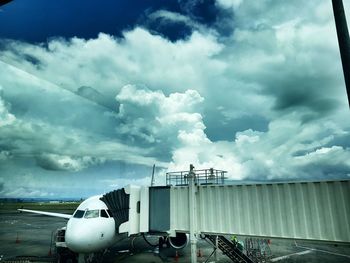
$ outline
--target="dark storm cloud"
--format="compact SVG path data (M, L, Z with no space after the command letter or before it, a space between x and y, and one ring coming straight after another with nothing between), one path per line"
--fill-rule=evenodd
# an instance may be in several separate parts
M54 171L79 171L91 166L103 163L106 160L102 159L93 157L87 157L89 156L83 157L65 156L54 154L41 154L35 157L35 158L38 165L44 169Z
M309 110L315 115L308 115L311 117L321 117L326 115L335 110L339 105L338 101L335 99L328 96L334 88L334 80L329 77L324 75L312 76L306 74L303 76L296 76L293 72L287 76L284 74L282 78L278 77L272 77L266 80L265 81L265 92L271 94L275 99L274 109L278 111L295 110L299 108L302 110ZM276 74L280 74L277 71Z
M323 35L331 29L322 24L318 26L296 21L290 21L275 25L268 19L265 23L252 28L239 28L233 37L237 42L233 44L232 57L236 62L237 66L233 66L238 79L257 87L256 91L263 95L269 95L273 99L272 110L282 114L296 111L303 112L303 121L308 122L329 115L344 104L340 98L343 93L343 81L340 74L341 70L339 62L333 58L336 54L333 48L335 43Z

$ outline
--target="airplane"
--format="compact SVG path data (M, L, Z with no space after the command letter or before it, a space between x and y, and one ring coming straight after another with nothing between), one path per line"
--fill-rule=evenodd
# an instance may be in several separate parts
M93 255L102 252L111 247L119 241L127 237L127 233L118 233L116 229L116 224L113 216L106 204L101 199L104 195L97 195L89 198L84 201L78 206L73 215L25 209L17 209L20 211L68 219L65 231L65 243L68 249L72 252L71 255L78 255L78 262L84 262L87 255ZM159 238L160 245L164 244L175 249L182 249L188 245L188 236L185 234L177 233L175 237L164 236L164 235ZM65 262L66 259L61 261ZM71 260L75 261L76 259Z

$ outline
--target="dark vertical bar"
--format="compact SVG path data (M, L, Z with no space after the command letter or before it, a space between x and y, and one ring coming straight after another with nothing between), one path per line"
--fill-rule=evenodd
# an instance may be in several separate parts
M350 108L350 99L349 95L350 91L350 40L347 25L345 13L343 5L342 0L332 0L334 14L337 33L340 52L342 63L345 82L346 87L349 106Z

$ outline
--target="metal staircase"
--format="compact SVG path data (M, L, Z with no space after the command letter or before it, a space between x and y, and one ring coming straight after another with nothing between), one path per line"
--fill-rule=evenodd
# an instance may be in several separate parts
M228 257L234 262L237 263L254 263L254 261L253 261L240 250L238 249L236 245L235 245L223 236L218 236L218 248ZM206 235L206 239L207 237L214 245L215 247L216 240L215 236L210 235Z

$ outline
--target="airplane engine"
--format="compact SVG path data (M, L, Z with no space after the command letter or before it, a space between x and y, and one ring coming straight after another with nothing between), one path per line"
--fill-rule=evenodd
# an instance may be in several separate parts
M187 246L188 242L189 239L187 234L183 233L176 233L176 236L174 237L170 237L169 236L168 241L170 245L170 246L176 249L182 249Z

